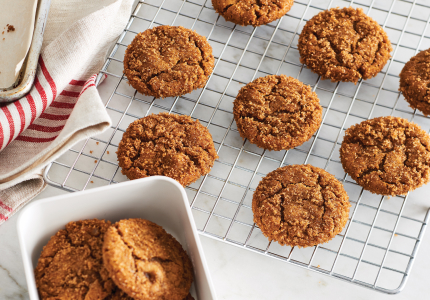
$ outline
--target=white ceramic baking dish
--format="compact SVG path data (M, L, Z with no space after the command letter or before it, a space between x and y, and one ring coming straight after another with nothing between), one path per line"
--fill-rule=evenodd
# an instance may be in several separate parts
M145 218L162 226L180 242L191 258L194 268L195 280L193 284L192 293L195 298L201 300L207 300L216 299L215 294L189 204L185 191L181 185L172 179L160 176L146 178L69 194L36 201L26 206L21 212L18 220L17 229L30 299L39 299L34 278L34 270L43 247L48 241L52 235L71 221L95 218L108 220L115 222L121 219L132 218Z

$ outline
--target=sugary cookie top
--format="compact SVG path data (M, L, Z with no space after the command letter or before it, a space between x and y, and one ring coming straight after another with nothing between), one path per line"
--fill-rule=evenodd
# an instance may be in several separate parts
M48 244L44 247L35 270L36 283L41 299L59 299L59 297L73 300L96 299L103 299L109 296L116 290L116 286L109 277L107 270L103 267L102 254L103 236L110 225L110 221L99 220L98 219L72 222L67 224L65 229L59 231L49 240Z
M385 195L399 195L404 194L428 182L430 177L430 139L428 134L417 125L402 118L387 116L364 121L347 129L340 150L341 161L344 169L357 183L373 193Z
M109 228L105 235L103 247L103 261L113 280L122 290L135 299L158 300L166 299L177 300L183 300L188 295L193 279L193 268L190 260L179 242L158 225L145 219L129 219L119 221Z
M154 114L141 119L137 120L130 124L123 136L118 148L117 156L119 164L122 169L122 173L130 179L134 179L157 175L161 175L170 177L176 180L184 186L186 186L195 181L201 176L207 174L210 170L218 156L214 147L212 137L207 128L202 125L188 116L163 113L156 115Z
M405 65L400 74L400 90L412 108L417 108L427 116L430 115L430 49L419 52L416 56L412 57Z
M253 196L252 208L254 215L254 221L259 227L264 235L282 245L305 247L312 246L329 241L336 235L341 232L348 218L350 205L348 196L342 185L334 176L319 168L309 165L288 165L271 172L261 180Z
M263 0L265 1L257 0L212 0L212 4L216 11L227 20L243 26L249 25L258 26L269 23L285 15L291 8L294 2L293 0Z
M271 75L259 78L248 84L240 90L234 102L234 115L239 132L243 138L248 138L250 142L255 144L265 149L274 150L290 149L302 144L310 138L315 131L319 128L322 117L322 111L317 94L311 90L310 86L304 84L298 80L284 75Z
M124 61L124 73L127 77L130 84L141 93L158 98L172 97L189 93L193 90L204 86L214 67L214 58L212 52L212 48L205 37L201 36L194 31L180 26L169 26L165 25L149 29L137 35L126 50Z
M383 68L390 56L392 49L391 44L386 33L377 22L365 14L362 9L356 9L351 8L335 8L321 12L308 21L304 27L300 36L298 46L301 58L301 62L305 64L313 71L319 75L324 79L330 79L333 81L346 81L356 83L360 78L368 79L377 75Z

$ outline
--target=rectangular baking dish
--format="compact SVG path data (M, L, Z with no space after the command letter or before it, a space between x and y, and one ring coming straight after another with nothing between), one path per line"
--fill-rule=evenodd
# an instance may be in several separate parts
M7 103L21 98L29 92L33 84L35 78L38 62L43 40L43 36L50 6L52 0L39 0L37 5L33 35L30 47L26 57L19 76L18 77L18 85L15 87L11 87L7 89L0 89L0 103Z
M108 220L115 222L121 219L132 218L145 218L162 226L180 242L189 255L193 264L195 278L191 294L200 300L209 300L216 299L202 248L185 191L181 185L172 179L160 176L154 176L146 178L100 188L96 188L82 192L78 192L35 201L24 208L20 214L17 226L18 235L30 299L39 299L34 276L34 270L43 247L58 230L64 228L67 222L95 218Z

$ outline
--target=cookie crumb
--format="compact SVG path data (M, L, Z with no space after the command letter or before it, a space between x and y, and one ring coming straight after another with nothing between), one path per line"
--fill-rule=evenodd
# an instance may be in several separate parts
M399 234L394 234L395 237L399 236L397 235Z
M100 142L96 142L97 146L99 143Z
M91 155L93 152L92 150L89 151Z
M109 151L107 151L107 154L109 154Z
M8 23L7 28L7 32L10 32L13 31L11 32L15 31L15 27L13 25L9 25Z
M95 160L94 163L97 163L97 160Z
M90 181L90 183L95 183L92 181Z
M320 268L320 265L318 265L317 268Z

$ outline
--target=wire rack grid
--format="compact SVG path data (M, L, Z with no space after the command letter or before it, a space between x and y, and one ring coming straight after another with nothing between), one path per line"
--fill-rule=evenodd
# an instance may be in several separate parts
M400 292L406 284L429 218L428 206L424 200L429 189L424 187L406 196L393 197L389 200L365 191L343 172L338 153L345 129L354 124L370 118L385 115L399 116L412 120L428 131L430 127L430 120L417 111L410 109L398 90L399 72L406 62L419 51L430 47L430 6L425 1L387 0L298 0L283 18L261 27L240 27L226 21L215 12L209 0L149 0L138 2L125 29L116 42L97 79L99 92L113 121L112 127L106 132L76 145L45 169L44 177L50 185L69 191L78 191L128 180L121 173L117 164L115 152L128 123L152 113L167 112L189 115L198 120L211 131L219 157L210 173L186 188L195 221L200 234L267 256L381 292L392 294ZM342 233L328 243L308 248L281 246L277 243L268 241L254 223L251 208L252 194L262 177L282 165L308 163L325 169L342 181L352 204L349 220ZM394 48L391 58L383 70L375 78L356 84L324 81L299 62L297 40L304 23L321 10L337 6L360 7L387 31ZM241 87L255 78L270 74L286 74L309 84L318 95L324 109L322 125L310 140L297 148L286 151L265 151L240 138L232 116L233 100ZM181 97L158 99L141 95L129 86L122 72L122 61L125 49L137 33L157 25L179 25L193 29L206 37L212 46L216 60L214 71L204 88Z

